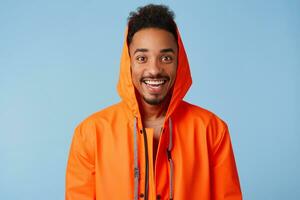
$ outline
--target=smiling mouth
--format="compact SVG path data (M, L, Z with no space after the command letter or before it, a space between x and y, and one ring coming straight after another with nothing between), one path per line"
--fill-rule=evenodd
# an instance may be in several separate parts
M156 88L154 87L159 87L163 85L168 81L166 80L161 79L157 80L143 80L142 82L144 83L148 86L152 87Z

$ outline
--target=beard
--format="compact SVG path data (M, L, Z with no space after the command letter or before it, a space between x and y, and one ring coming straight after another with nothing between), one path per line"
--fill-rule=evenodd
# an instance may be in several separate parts
M145 98L147 97L143 96L143 100L150 105L159 105L164 101L165 97L165 96L161 98L157 97L158 98L153 98L149 99L151 98Z

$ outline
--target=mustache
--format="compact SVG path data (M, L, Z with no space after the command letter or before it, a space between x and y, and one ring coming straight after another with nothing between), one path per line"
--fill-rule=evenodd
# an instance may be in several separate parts
M170 79L170 77L166 75L163 75L159 74L157 75L152 75L144 76L139 80L142 81L151 79L155 79L153 80L158 79L163 79L169 81Z

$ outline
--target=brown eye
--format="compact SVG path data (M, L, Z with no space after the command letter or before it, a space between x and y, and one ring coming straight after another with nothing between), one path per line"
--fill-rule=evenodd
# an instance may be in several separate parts
M139 62L137 63L143 63L147 61L147 58L144 56L139 56L137 58L136 56L136 60Z
M162 62L167 63L171 63L173 59L171 56L162 56L161 59Z

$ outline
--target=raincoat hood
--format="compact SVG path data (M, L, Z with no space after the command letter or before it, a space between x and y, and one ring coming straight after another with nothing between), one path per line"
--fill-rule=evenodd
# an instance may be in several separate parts
M176 78L174 84L173 91L170 103L166 115L167 120L174 111L178 104L184 97L189 89L192 83L192 79L191 75L188 61L187 56L178 30L177 28L178 58L178 62ZM133 86L131 75L131 68L129 52L129 48L126 41L128 28L126 29L125 34L124 44L121 59L119 80L118 83L117 88L119 95L122 99L127 105L132 112L133 115L137 117L140 116L139 108L138 106L138 102L136 98L134 84Z

